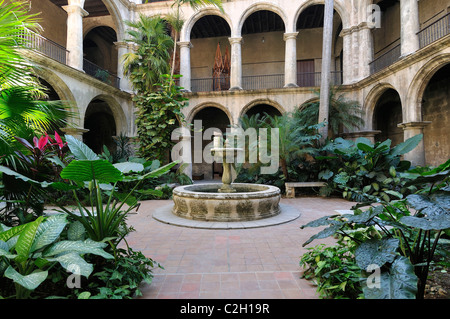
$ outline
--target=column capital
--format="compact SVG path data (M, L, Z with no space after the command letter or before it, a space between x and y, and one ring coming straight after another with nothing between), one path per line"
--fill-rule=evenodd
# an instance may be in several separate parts
M128 46L128 43L124 41L118 41L113 43L115 44L114 45L119 48L126 48L127 50Z
M415 122L410 122L402 123L398 124L398 127L404 129L402 130L415 129L424 129L424 128L432 123L431 121L419 121Z
M230 37L229 39L228 37L230 44L240 44L242 42L243 38L241 37Z
M89 13L79 5L75 4L71 4L73 5L66 5L61 7L69 14L78 14L82 17L85 17L89 15Z
M284 41L288 40L289 39L296 39L299 33L300 32L291 32L289 33L284 33L283 36Z
M190 49L194 46L193 45L190 41L179 41L178 40L177 45L181 47L186 47Z

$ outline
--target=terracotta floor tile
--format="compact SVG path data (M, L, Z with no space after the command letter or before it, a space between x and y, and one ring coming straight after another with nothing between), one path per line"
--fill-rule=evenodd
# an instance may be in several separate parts
M200 229L168 225L152 218L152 211L171 204L171 200L143 201L137 214L131 214L127 220L136 230L128 235L127 240L133 249L142 251L146 255L162 265L164 269L155 268L153 282L142 287L143 296L139 299L246 299L250 298L263 299L289 299L293 298L310 299L319 299L315 286L301 277L303 270L299 265L299 259L309 248L321 243L335 243L332 238L316 241L306 247L301 247L304 242L320 230L316 228L306 228L302 230L300 226L323 216L335 214L334 209L350 209L353 203L338 199L301 197L293 199L282 199L282 203L298 208L301 214L299 218L288 223L266 227L243 229Z

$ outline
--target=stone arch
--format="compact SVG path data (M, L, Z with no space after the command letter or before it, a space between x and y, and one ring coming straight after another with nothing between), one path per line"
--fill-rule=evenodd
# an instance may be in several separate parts
M192 124L193 118L194 120L196 114L202 110L208 107L214 107L224 112L227 116L231 125L235 124L234 123L233 118L229 109L222 105L218 103L212 102L204 102L194 107L189 113L186 117L186 121L188 124Z
M258 105L267 105L272 107L277 110L280 114L282 114L286 113L286 110L278 103L269 99L256 99L258 100L254 100L243 107L240 112L239 117L239 118L246 114L249 110Z
M420 116L424 125L423 132L424 136L423 140L425 153L425 162L427 165L438 166L447 161L450 157L450 77L450 59L447 64L442 65L439 69L433 72L433 76L429 79L421 97L421 112Z
M341 19L343 27L343 29L346 29L350 27L350 14L348 10L338 1L334 1L334 8L339 15ZM323 0L311 0L303 3L297 10L291 25L289 27L290 30L295 30L297 21L299 18L302 12L307 8L314 5L322 5L326 2Z
M190 41L190 37L191 31L197 21L203 17L209 15L213 15L218 16L224 19L228 24L231 30L233 30L233 24L231 19L226 13L222 13L219 9L215 8L202 8L189 18L189 19L183 26L180 36L180 40L181 42Z
M111 16L114 23L114 25L118 41L119 42L123 41L125 38L124 20L116 3L118 1L112 0L102 0L102 1L108 10Z
M239 18L238 23L235 29L232 29L232 37L240 37L242 33L242 29L245 22L248 17L252 14L258 11L265 10L273 12L277 14L281 18L284 23L285 27L285 33L288 25L288 18L286 14L281 7L272 3L267 3L259 2L254 4L253 4L245 10L243 12Z
M366 126L370 126L372 131L376 130L380 132L375 137L375 141L383 141L389 138L392 142L392 145L396 145L404 141L404 134L402 129L397 124L403 123L404 115L404 109L402 99L399 91L389 84L384 83L375 87L372 91L368 99L370 101L368 105L365 105L366 113Z
M422 121L422 101L424 93L430 81L437 71L441 69L445 65L450 63L450 54L442 54L432 59L428 62L417 72L410 85L408 91L406 102L407 107L405 111L405 122L418 122Z
M373 121L375 109L378 101L385 91L389 89L392 89L397 91L394 86L389 83L379 83L372 88L366 97L364 101L363 108L364 109L366 129L373 130Z
M103 145L106 145L111 152L115 150L114 136L127 133L127 125L125 113L124 113L120 104L113 98L104 94L100 94L91 99L85 110L83 117L83 128L90 130L83 134L83 141L97 153L101 153L103 150Z
M128 130L127 116L121 105L114 97L104 94L100 94L95 96L88 105L95 100L101 100L107 103L114 117L116 127L116 131L117 135L121 134L127 134ZM84 120L87 107L82 116L83 120Z
M50 70L46 68L35 68L35 72L38 77L41 78L51 85L61 100L65 102L73 116L71 120L73 125L78 126L80 125L80 116L78 108L76 102L76 100L71 90L67 85L60 77Z

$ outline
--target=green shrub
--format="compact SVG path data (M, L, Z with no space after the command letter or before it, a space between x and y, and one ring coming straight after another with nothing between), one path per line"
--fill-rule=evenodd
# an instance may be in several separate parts
M323 244L308 249L309 251L302 256L300 260L300 265L306 268L302 277L306 279L311 280L317 285L317 290L322 298L327 299L361 299L363 296L360 280L361 269L357 266L354 255L354 251L357 246L346 238L339 241L337 245L327 247Z

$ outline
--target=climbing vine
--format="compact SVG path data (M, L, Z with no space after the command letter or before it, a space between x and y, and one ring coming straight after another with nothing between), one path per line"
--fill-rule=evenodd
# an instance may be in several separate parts
M175 142L171 140L172 131L184 123L184 117L182 110L187 104L187 99L182 96L181 87L174 84L170 75L162 75L162 84L155 84L158 88L152 91L142 92L134 97L137 109L136 116L137 133L139 140L139 152L142 157L149 159L157 159L164 163L169 160L169 153L171 148Z

